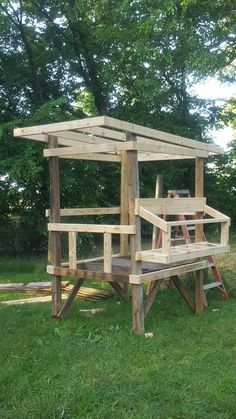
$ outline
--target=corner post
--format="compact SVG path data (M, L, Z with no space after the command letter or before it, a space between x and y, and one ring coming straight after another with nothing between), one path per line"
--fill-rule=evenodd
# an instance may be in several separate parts
M205 298L203 288L203 269L195 272L195 300L196 314L200 314L203 311ZM203 197L204 189L204 159L198 156L195 160L195 197ZM195 225L195 242L204 241L203 229L203 225ZM198 212L194 215L196 219L203 218L203 212Z
M135 199L139 197L139 181L138 158L138 154L136 150L127 151L127 170L128 192L129 218L129 225L136 225L136 234L130 236L130 247L131 269L131 274L137 275L142 273L142 262L135 259L135 255L137 251L141 250L141 228L140 217L135 215ZM143 284L132 284L132 311L133 327L133 331L140 334L144 333L144 315L143 292ZM136 141L136 136L128 131L126 135L127 140L132 141Z
M120 196L120 224L128 225L129 221L128 194L128 184L127 182L128 166L127 162L128 160L126 151L121 151L121 173ZM127 234L120 234L120 256L124 256L128 255L129 249L129 238ZM120 283L120 285L124 291L125 300L129 300L129 294L128 283ZM126 138L127 141L127 135Z
M59 157L49 157L49 168L50 190L50 223L60 223L60 192L59 169ZM52 275L52 317L57 318L61 305L61 276ZM50 258L52 266L61 266L61 247L60 232L51 232L50 243ZM58 147L58 142L57 137L49 135L48 138L48 145L49 149Z

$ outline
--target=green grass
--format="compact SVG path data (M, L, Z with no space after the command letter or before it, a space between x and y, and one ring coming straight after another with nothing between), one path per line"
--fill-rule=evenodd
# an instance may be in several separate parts
M218 262L231 297L226 301L221 300L216 290L210 291L208 295L209 306L200 317L193 315L175 289L163 289L156 300L146 320L146 331L154 332L154 337L149 339L131 334L131 305L121 302L115 297L108 301L92 302L82 300L74 302L66 318L60 321L50 320L50 305L46 303L40 304L13 306L0 305L0 324L1 330L0 353L0 418L6 419L29 418L164 418L168 419L187 418L235 418L236 368L236 294L234 281L236 270L236 245L234 244L230 255L219 256ZM42 271L42 264L20 261L3 261L0 265L0 282L20 282L47 277ZM107 310L92 317L84 317L78 308L103 307ZM0 299L13 296L1 294Z

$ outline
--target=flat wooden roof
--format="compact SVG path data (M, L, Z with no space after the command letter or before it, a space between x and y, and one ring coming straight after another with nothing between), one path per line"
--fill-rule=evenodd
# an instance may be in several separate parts
M207 157L210 155L223 154L224 150L218 146L198 141L131 123L106 116L95 117L63 122L14 129L14 137L30 139L47 143L49 134L58 138L58 143L60 147L53 149L44 149L44 157L57 156L61 158L70 158L92 160L115 161L121 161L121 152L125 150L136 150L138 153L138 161L164 160L187 159L198 157ZM134 135L127 135L128 132Z

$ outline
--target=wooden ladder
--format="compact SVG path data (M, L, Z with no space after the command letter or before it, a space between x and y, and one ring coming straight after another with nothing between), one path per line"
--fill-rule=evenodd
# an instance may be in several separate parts
M206 293L209 289L218 288L222 299L228 299L228 295L221 276L216 264L215 260L212 255L207 257L214 279L215 277L215 281L203 285L203 291ZM180 226L175 226L174 237L172 240L174 247L178 239L179 233L179 227L182 232L182 240L184 240L185 244L191 243L191 240L188 227L185 225ZM171 190L168 191L168 198L190 197L189 190L184 189L180 190L175 191ZM160 248L161 244L162 234L161 236L161 231L159 231L155 245L156 248ZM182 215L177 215L176 218L177 221L184 221L186 216ZM162 218L166 221L167 217L165 214ZM206 242L206 238L204 234L204 239Z

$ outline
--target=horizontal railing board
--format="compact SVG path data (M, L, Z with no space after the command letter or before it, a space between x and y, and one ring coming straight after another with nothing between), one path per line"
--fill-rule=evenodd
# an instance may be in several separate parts
M139 207L143 207L150 211L154 212L154 211L158 214L176 215L181 214L186 214L196 212L200 212L204 210L204 206L206 202L206 198L158 198L157 199L153 198L140 198L136 200L136 212L138 215Z
M91 224L79 224L57 223L49 223L48 226L48 230L50 231L73 232L82 232L101 233L124 234L136 234L136 228L135 226L127 225L113 225Z
M182 265L159 270L160 271L149 272L144 274L138 275L129 275L129 282L132 284L140 284L144 282L156 281L157 280L170 278L172 276L176 275L180 275L184 273L194 272L194 271L203 269L208 268L209 265L207 260L206 260L198 262L190 263Z
M101 208L66 208L60 209L60 216L72 216L91 215L97 215L116 214L120 214L120 207L103 207L105 208L99 207ZM50 209L46 209L46 217L50 217Z

